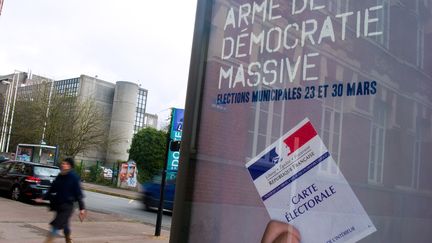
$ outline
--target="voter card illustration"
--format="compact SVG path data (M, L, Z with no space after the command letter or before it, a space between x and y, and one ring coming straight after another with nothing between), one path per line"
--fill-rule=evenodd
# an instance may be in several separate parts
M356 242L376 231L375 227L329 152L310 121L306 118L288 132L246 164L254 184L271 218L276 220L294 225L300 231L302 242L311 243L329 243Z

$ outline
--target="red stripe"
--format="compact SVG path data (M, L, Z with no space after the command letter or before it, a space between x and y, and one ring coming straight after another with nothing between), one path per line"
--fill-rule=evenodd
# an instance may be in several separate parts
M309 141L314 137L318 134L317 133L314 128L310 122L308 122L299 129L284 140L284 142L290 149L290 154L292 153Z

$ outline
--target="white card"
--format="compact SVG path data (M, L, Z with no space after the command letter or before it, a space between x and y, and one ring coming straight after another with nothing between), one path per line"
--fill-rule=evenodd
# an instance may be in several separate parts
M355 242L376 231L376 229L324 144L309 120L306 118L283 136L246 164L257 190L269 214L271 219L291 224L300 231L302 242L313 243L330 243Z

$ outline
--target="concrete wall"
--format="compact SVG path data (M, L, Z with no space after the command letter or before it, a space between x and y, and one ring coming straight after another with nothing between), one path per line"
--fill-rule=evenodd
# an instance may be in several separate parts
M105 140L109 142L109 134L111 119L113 103L113 99L115 90L115 84L109 82L85 75L81 75L80 78L79 98L81 102L83 102L90 99L95 101L98 109L103 113L105 123L101 125L106 132ZM83 153L78 154L76 158L78 160L93 161L106 161L107 149L102 146L99 148L95 148L87 151Z

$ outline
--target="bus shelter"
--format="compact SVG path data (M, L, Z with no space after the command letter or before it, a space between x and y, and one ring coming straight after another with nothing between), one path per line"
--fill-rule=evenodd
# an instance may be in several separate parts
M37 163L54 165L56 161L58 148L56 146L52 146L39 144L18 144L16 151L16 160L23 161L29 161Z

